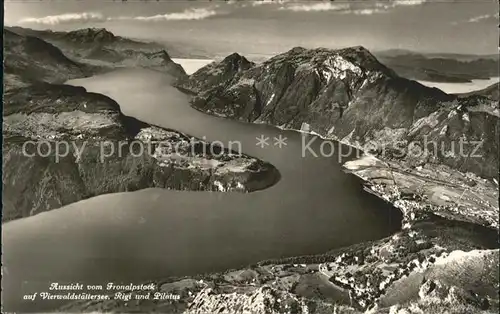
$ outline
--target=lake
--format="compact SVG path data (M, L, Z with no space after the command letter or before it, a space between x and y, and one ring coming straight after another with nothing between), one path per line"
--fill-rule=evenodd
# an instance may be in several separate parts
M500 77L493 77L493 78L482 80L472 80L472 82L466 83L442 83L438 82L418 81L420 83L425 86L438 88L447 93L451 94L466 93L471 92L476 90L480 90L490 86L500 81Z
M314 140L311 148L318 153L323 141L316 137L265 125L249 124L210 116L190 108L187 96L170 86L171 78L161 73L144 69L122 69L107 74L68 82L73 85L83 86L90 91L105 94L118 102L124 113L150 123L178 130L194 136L223 142L240 141L243 152L272 163L281 172L281 180L271 188L251 193L192 192L150 189L135 192L103 195L31 217L6 223L2 226L4 275L3 280L3 292L4 310L17 312L50 310L62 303L55 301L22 301L22 294L46 291L50 282L104 284L110 281L128 283L237 268L265 259L320 253L336 248L388 236L401 228L401 214L389 204L364 191L360 179L344 172L336 154L330 157L301 154L305 143ZM269 137L271 145L262 148L256 145L256 137ZM287 137L286 145L281 148L273 145L273 137ZM341 148L344 153L348 147L335 143L337 152Z
M173 58L172 61L182 66L187 74L190 75L195 72L199 69L208 64L214 61L215 60L205 59L189 59L177 58Z

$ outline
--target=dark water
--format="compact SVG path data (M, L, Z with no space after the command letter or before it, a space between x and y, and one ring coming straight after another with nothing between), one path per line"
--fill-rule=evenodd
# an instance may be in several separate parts
M72 81L71 84L84 86L90 91L108 95L120 104L124 113L150 123L174 129L209 140L240 141L243 152L273 163L281 173L281 179L274 187L252 193L185 192L156 189L100 196L28 218L3 224L4 293L5 311L40 311L52 308L60 303L41 301L22 301L22 294L45 291L50 282L84 282L88 283L133 282L240 267L264 259L324 252L334 248L383 237L391 234L400 227L400 213L384 202L363 191L360 180L343 172L336 153L333 157L314 157L310 151L302 155L303 142L308 143L313 137L303 138L300 133L282 130L270 126L247 124L206 115L191 108L185 95L168 86L169 78L152 70L121 70L97 77ZM263 148L256 146L256 138L262 135L270 137L270 146ZM274 146L272 138L280 135L287 137L287 145L281 148ZM322 141L314 137L313 151L319 154ZM325 153L329 153L329 146L323 146Z

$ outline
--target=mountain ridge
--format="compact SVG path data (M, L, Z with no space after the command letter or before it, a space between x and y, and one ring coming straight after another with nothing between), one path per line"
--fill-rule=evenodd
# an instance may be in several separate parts
M72 60L64 55L57 47L37 37L29 36L23 36L4 28L3 34L4 44L4 73L12 75L20 78L20 80L34 81L42 79L49 82L60 83L72 78L86 76L92 74L92 67ZM35 63L33 57L37 60Z
M6 27L5 31L22 37L31 38L36 38L56 47L70 59L79 61L95 68L94 74L109 71L117 67L144 67L164 72L169 74L176 78L181 78L186 76L184 69L173 61L170 56L166 51L164 46L153 42L147 42L137 41L116 35L104 28L85 28L67 32L59 32L48 30L35 30L19 27Z
M196 94L191 101L194 107L208 113L249 122L266 123L292 129L300 129L305 122L311 130L321 135L363 145L373 140L381 145L380 139L389 136L394 141L416 142L420 145L425 137L444 143L446 151L452 150L451 143L459 140L460 134L467 134L470 140L485 140L493 149L485 148L481 151L489 161L498 160L498 152L493 148L498 146L498 140L493 139L500 133L496 117L498 109L493 100L484 96L464 97L448 94L438 89L427 87L415 81L403 78L381 63L365 48L357 47L334 50L322 48L312 49L297 47L259 64L249 64L247 68L236 71L228 70L223 61L205 67L177 84L180 89ZM435 156L428 156L416 162L439 162L491 178L496 178L498 174L498 163L487 163L483 166L466 157L447 157L446 153ZM425 158L437 159L432 161Z
M410 79L437 82L462 83L471 82L476 79L486 79L499 76L500 60L499 55L472 55L445 53L420 53L412 51L402 50L388 50L375 53L382 62L392 68L400 75Z

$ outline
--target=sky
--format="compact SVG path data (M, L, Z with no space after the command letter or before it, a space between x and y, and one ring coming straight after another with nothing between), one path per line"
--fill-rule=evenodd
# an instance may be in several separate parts
M373 51L392 49L405 49L421 52L441 52L475 54L498 54L499 35L498 2L494 0L387 0L383 1L363 0L349 1L345 0L325 1L270 0L256 1L247 0L213 1L174 0L166 1L145 0L141 1L83 0L6 0L4 4L5 24L37 29L68 30L91 27L105 28L121 36L157 41L189 51L194 51L212 56L225 55L236 52L249 56L267 56L286 51L296 46L336 48L361 45Z

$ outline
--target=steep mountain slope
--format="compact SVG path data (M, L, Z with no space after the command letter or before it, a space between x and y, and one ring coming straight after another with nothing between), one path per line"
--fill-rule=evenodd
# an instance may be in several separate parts
M227 58L219 64L213 64L201 69L179 84L179 88L196 94L192 101L193 106L208 113L251 122L266 123L288 128L300 129L305 122L312 131L356 145L375 145L375 151L390 151L397 149L400 156L418 163L435 162L442 163L465 172L469 171L490 178L498 176L498 144L499 130L498 117L482 107L494 108L495 104L487 97L460 98L403 78L382 64L368 51L362 47L356 47L337 50L319 49L309 50L298 47L258 65L236 71L230 66L232 58ZM459 141L464 134L468 142L479 141L483 143L477 152L485 159L470 158L474 145L465 145L463 155L454 151L451 143ZM415 145L427 149L425 154L415 155L408 149ZM441 149L431 152L425 143L438 142ZM244 65L249 62L239 58ZM398 154L390 153L391 158Z
M35 81L39 80L48 82L61 83L71 78L82 77L91 74L93 68L78 62L69 59L56 47L36 37L28 36L22 36L4 29L3 33L4 39L4 72L12 78L18 78L19 81Z
M122 67L145 67L168 73L177 78L183 78L186 74L181 66L173 62L163 46L155 43L140 42L117 36L105 29L101 28L91 28L83 29L67 32L54 32L49 30L45 31L26 29L18 27L11 27L9 31L20 35L40 38L60 48L63 53L71 58L85 63L107 68Z
M155 127L123 115L117 103L105 96L87 92L84 88L57 84L68 79L91 74L94 68L69 59L57 48L39 38L19 35L4 29L5 47L4 107L3 116L3 209L2 222L32 215L100 194L137 190L152 187L186 190L240 191L247 192L266 188L279 180L279 172L270 164L242 154L225 150L221 147L174 131ZM158 65L169 60L168 55L161 52L147 55L147 61ZM107 41L109 37L102 33L97 37Z
M204 90L209 90L215 87L226 84L233 79L235 75L252 67L256 64L249 61L244 57L236 53L233 53L225 58L220 62L213 62L193 73L189 78L181 81L177 86L184 88L185 91L197 93Z

